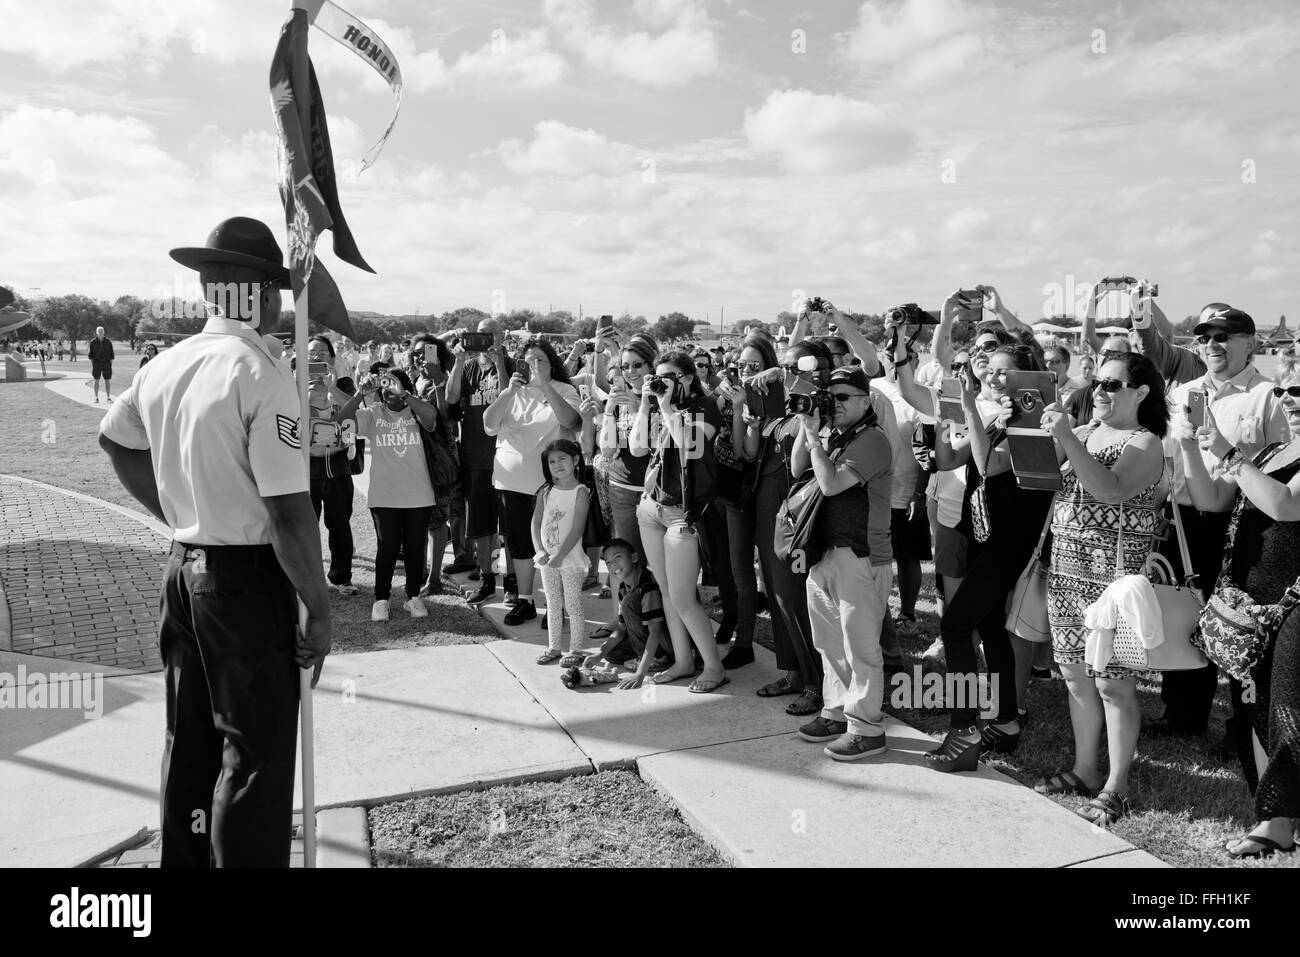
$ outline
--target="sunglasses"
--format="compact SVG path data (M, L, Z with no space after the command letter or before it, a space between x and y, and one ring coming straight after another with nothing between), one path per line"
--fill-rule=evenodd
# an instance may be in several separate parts
M865 393L857 393L829 392L829 394L836 403L844 404L855 398L867 397Z
M761 371L763 368L763 363L760 361L749 361L738 364L740 369L750 371Z
M711 364L707 361L698 361L694 363L694 364L697 369L707 369L711 367Z
M1101 354L1101 358L1104 360L1110 360L1122 357L1129 354L1129 353L1119 350L1104 350Z
M1112 394L1125 389L1132 389L1137 388L1130 383L1121 380L1109 379L1099 379L1094 382L1094 389L1100 389L1105 392Z
M991 354L999 348L999 343L995 338L974 344L976 349L986 354Z
M619 368L625 371L631 371L645 368L647 363L640 361L637 362L620 364Z
M1272 390L1274 397L1280 398L1285 395L1294 398L1300 398L1300 385L1293 385L1286 387L1274 387Z
M669 380L675 383L679 382L680 380L681 373L677 372L670 372L666 373L659 373L658 378Z
M1196 343L1200 345L1205 345L1211 342L1218 344L1226 343L1232 336L1230 333L1219 332L1208 335L1199 335L1195 336Z
M957 362L953 362L949 367L951 372L958 373L962 372L965 368L966 363Z

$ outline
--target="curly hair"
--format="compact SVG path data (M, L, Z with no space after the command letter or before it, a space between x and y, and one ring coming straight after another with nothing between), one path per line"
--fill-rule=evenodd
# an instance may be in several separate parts
M517 353L516 360L517 364L524 364L527 352L531 349L542 351L547 358L550 365L552 381L571 384L569 373L549 342L545 339L535 336L523 342Z

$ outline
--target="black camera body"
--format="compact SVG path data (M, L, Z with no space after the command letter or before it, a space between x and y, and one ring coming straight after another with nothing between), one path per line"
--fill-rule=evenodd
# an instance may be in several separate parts
M818 389L810 394L791 393L787 399L787 412L792 414L812 415L815 409L822 419L830 418L834 405L833 399L828 391Z
M821 297L814 297L806 300L805 306L806 312L812 312L819 313L823 311L824 301Z
M671 380L656 375L647 377L644 381L643 388L656 396L661 397L668 394L671 390L674 384Z
M584 340L584 351L589 354L595 352L595 343L594 339Z

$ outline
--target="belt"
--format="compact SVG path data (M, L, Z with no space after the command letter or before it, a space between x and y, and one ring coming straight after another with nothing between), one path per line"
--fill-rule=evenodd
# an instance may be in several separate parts
M215 561L220 564L252 566L280 567L272 545L268 544L260 545L203 545L173 541L171 548L171 555L181 559L182 563L192 561L205 568L207 563Z

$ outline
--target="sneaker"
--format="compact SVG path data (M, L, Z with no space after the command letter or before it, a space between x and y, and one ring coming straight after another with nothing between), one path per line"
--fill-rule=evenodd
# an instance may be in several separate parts
M428 611L421 598L415 597L409 599L404 603L403 608L409 613L412 618L420 618L428 616Z
M461 559L443 566L442 571L444 574L451 575L476 570L478 564L473 560L465 559Z
M503 620L504 624L513 626L537 618L537 612L533 602L522 598L505 616Z
M341 597L351 597L358 594L358 590L350 581L333 587Z
M874 756L884 753L888 750L885 734L867 736L846 732L823 750L826 755L838 761L852 761Z
M495 574L488 573L480 582L476 590L469 594L466 599L468 604L475 605L479 605L490 600L495 596L496 590Z
M848 728L846 721L834 721L818 716L798 729L798 736L804 740L815 743L823 743L831 741L847 734Z
M506 574L503 579L503 588L505 593L505 597L508 602L519 597L517 579L515 574Z
M390 608L388 600L376 600L372 606L371 621L385 621L389 620Z

